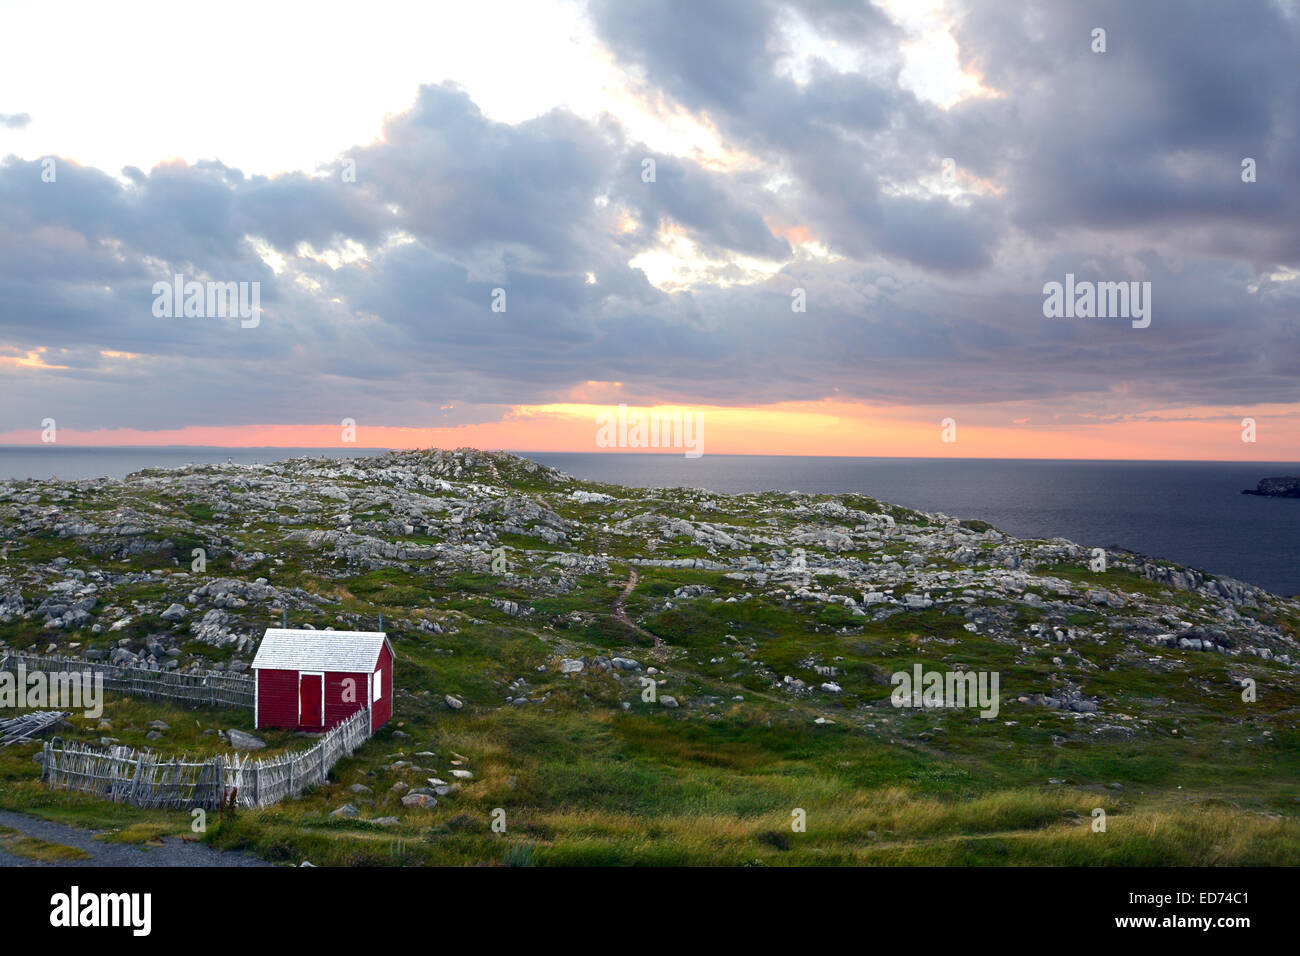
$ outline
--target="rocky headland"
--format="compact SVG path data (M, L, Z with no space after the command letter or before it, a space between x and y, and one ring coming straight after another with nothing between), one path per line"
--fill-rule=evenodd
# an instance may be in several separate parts
M1256 489L1243 489L1242 494L1276 497L1295 498L1300 498L1300 477L1286 476L1260 479Z
M910 510L860 495L724 494L699 489L633 489L580 480L512 454L465 449L143 471L124 479L0 481L0 642L156 670L247 670L263 630L287 614L291 627L374 629L380 614L398 655L392 738L353 786L375 791L375 812L386 819L417 811L378 805L388 774L416 772L421 753L449 749L477 760L475 779L445 785L436 811L478 807L482 813L526 797L557 860L570 858L556 834L603 806L612 814L641 803L678 821L683 834L718 825L718 846L754 838L722 825L682 815L707 784L721 815L788 808L899 786L916 799L946 800L956 792L1070 785L1126 793L1154 812L1229 782L1237 800L1295 815L1288 793L1298 779L1295 737L1300 714L1300 602L1237 580L1116 549L1094 550L1064 539L1020 540L980 521ZM1000 674L1001 705L995 719L952 706L896 707L891 677L919 665L938 670ZM1300 855L1300 831L1289 817L1235 860ZM635 821L606 820L607 832L627 832L616 859L646 859ZM1202 852L1178 825L1149 822L1162 835L1162 853ZM1042 816L1039 798L1015 796L1031 831L1059 815ZM683 836L689 860L720 861ZM785 837L772 837L762 852L785 852ZM877 859L869 845L851 851L851 859ZM273 835L280 842L298 840L288 825Z

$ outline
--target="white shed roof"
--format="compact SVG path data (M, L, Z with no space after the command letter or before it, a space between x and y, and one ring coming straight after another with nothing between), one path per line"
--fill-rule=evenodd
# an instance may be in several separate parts
M370 672L377 666L381 647L388 643L385 632L373 632L271 628L266 631L251 668L315 671Z

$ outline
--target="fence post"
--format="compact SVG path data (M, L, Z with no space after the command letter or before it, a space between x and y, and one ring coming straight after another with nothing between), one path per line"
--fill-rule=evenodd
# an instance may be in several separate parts
M136 773L125 795L127 799L124 802L135 804L137 795L141 789L144 766L144 755L140 752L136 752L135 756L136 762Z

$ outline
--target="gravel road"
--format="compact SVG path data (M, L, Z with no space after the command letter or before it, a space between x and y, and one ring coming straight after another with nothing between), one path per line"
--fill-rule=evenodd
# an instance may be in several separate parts
M0 809L0 824L27 835L50 842L78 848L89 854L89 858L67 861L44 862L13 855L0 848L0 866L145 867L233 867L274 865L249 854L216 850L199 843L185 843L178 839L165 839L161 847L144 847L104 842L95 838L96 832Z

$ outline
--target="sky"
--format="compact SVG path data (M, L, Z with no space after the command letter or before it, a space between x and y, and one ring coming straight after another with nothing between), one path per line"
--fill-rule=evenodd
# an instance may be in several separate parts
M615 452L641 449L634 426L611 443L600 427L622 405L646 419L693 421L704 453L1300 461L1300 11L1292 0L1197 2L635 0L372 3L66 4L55 17L39 5L0 2L0 443L429 446ZM237 284L257 313L160 301L178 274L184 283ZM1047 313L1050 283L1097 296L1103 314Z

